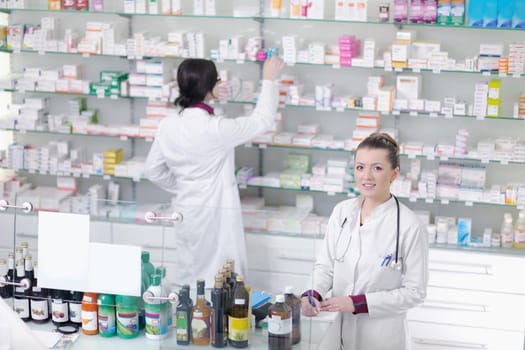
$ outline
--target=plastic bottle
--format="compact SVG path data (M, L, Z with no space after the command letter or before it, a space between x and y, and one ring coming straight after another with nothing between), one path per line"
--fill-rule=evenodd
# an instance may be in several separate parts
M521 210L518 215L518 218L515 225L514 234L514 240L513 247L516 248L521 248L521 249L525 248L525 210Z
M268 315L268 350L292 350L292 310L289 306L285 304L285 295L276 295L276 303L269 308Z
M97 301L98 307L98 323L99 335L103 337L111 337L116 335L116 321L115 298L113 295L105 294L100 294Z
M297 296L293 294L293 287L288 285L285 289L285 303L291 308L292 312L292 344L296 344L300 342L301 338L301 300Z
M228 339L227 336L227 326L225 310L224 306L225 296L225 291L223 287L223 282L222 275L217 275L215 278L215 283L214 288L211 293L212 306L211 315L211 332L210 330L211 338L211 342L212 346L219 348L226 347Z
M79 291L72 291L67 293L68 297L69 311L69 321L74 324L80 327L82 326L82 303L83 293Z
M93 335L98 334L98 306L97 302L98 298L98 294L89 292L86 292L83 294L82 303L81 317L82 321L82 329L83 333L89 335Z
M190 301L188 289L181 288L179 296L179 303L176 309L176 332L177 344L182 345L187 345L190 343L191 335L191 314L192 306Z
M168 328L168 304L166 300L153 299L155 300L148 299L148 297L165 297L161 284L161 275L158 274L154 274L149 277L151 282L148 289L143 296L145 307L145 323L146 321L145 331L146 337L150 339L157 340L166 337Z
M513 244L514 240L514 232L512 215L509 213L505 213L504 215L504 219L502 224L501 233L502 247L505 248L511 248Z
M244 279L242 275L237 275L235 287L232 299L231 313L228 319L228 338L231 346L237 348L244 348L248 347L249 317L248 311L249 309L249 296L244 284Z
M210 342L210 315L211 311L209 306L207 304L205 297L205 282L202 278L197 281L197 299L195 305L192 309L191 326L192 344L199 345L208 345Z
M30 282L28 284L29 289L19 286L15 287L14 304L14 309L21 319L26 322L31 320L30 311L30 307L29 292L31 288ZM25 276L24 259L19 259L16 264L16 273L15 282L20 283L29 281Z
M137 298L132 296L125 296L117 295L116 300L117 336L123 338L128 339L137 337L139 333L138 315L139 311L137 305Z
M51 309L52 321L54 325L58 327L67 324L69 316L69 312L68 303L64 300L66 295L64 291L57 289L51 290Z

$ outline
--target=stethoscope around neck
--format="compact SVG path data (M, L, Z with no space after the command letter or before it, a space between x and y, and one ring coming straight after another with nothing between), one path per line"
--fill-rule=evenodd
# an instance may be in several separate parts
M392 197L395 199L397 211L396 240L396 246L394 260L386 266L388 266L393 269L400 270L402 266L401 258L400 260L399 255L399 248L400 226L400 207L399 202L396 196L392 195ZM348 251L350 245L351 239L349 238L345 249L342 255L337 258L337 254L334 259L338 262L344 262L344 258ZM345 225L347 221L347 217L345 217L341 225L338 237L336 241L335 248L336 252L337 252L337 248Z

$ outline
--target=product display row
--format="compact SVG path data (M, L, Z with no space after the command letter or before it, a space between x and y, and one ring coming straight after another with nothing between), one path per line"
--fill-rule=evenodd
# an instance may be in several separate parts
M165 339L171 331L175 332L177 345L212 345L219 348L228 345L237 348L248 348L250 329L263 326L263 333L268 338L268 349L288 349L301 341L301 327L300 300L293 293L292 287L286 287L283 294L276 296L274 305L268 303L271 294L252 293L251 288L244 283L244 277L234 272L234 260L228 261L215 277L215 286L205 294L205 280L197 280L195 304L190 296L190 286L186 285L176 292L171 292L171 286L165 281L166 269L163 265L155 268L150 261L148 252L142 252L142 297L71 291L43 288L39 285L37 264L33 264L28 242L22 242L14 254L9 252L8 261L0 257L0 297L15 310L22 321L40 324L51 322L61 332L67 334L81 330L84 335L117 336L124 339L136 338L144 330L146 337L153 340ZM19 283L15 288L5 283ZM206 299L211 296L211 303Z

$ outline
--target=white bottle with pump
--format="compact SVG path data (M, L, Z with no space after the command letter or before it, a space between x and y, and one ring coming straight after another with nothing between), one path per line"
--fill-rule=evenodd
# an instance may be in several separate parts
M151 284L150 286L143 295L143 299L145 304L145 319L146 321L145 334L148 339L159 340L167 336L168 326L168 309L167 300L163 299L157 299L165 297L161 284L161 275L155 274L150 276L151 280Z

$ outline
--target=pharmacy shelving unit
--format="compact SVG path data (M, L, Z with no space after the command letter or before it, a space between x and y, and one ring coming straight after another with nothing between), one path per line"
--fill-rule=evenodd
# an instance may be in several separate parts
M523 271L525 262L521 251L513 249L470 248L442 245L431 248L429 302L410 315L414 349L473 347L491 349L522 349L525 320L516 318L508 322L489 322L488 318L502 320L504 312L525 304L524 288L510 271ZM393 41L396 30L409 30L417 33L417 40L438 40L453 58L477 55L480 43L523 43L523 31L413 24L395 25L391 23L279 18L265 16L267 3L254 1L249 4L260 8L251 15L232 16L232 8L247 3L232 0L224 2L215 16L125 14L116 2L102 13L59 11L47 11L44 0L28 9L6 10L11 23L38 23L41 17L51 16L60 18L63 27L84 31L86 21L116 22L123 27L127 38L134 33L147 31L160 36L171 30L200 30L206 34L208 49L216 48L219 39L238 34L241 27L246 36L263 35L268 47L278 47L282 35L296 35L307 43L317 41L334 44L341 34L354 34L360 39L373 38L382 51ZM448 114L396 111L381 114L382 126L399 129L400 141L418 141L428 143L453 143L458 128L469 129L471 146L484 138L501 136L520 137L525 130L525 121L513 117L512 106L525 89L524 75L502 76L488 73L430 69L386 69L379 65L369 68L297 63L285 67L285 74L292 74L311 92L316 85L334 84L335 95L365 95L367 76L384 75L386 84L394 84L398 74L417 74L423 78L422 97L442 101L444 97L457 96L468 103L472 102L475 83L498 78L502 80L502 109L499 118L483 118ZM247 243L250 253L250 275L260 289L276 291L285 284L293 284L299 289L305 285L319 236L305 237L299 234L264 232L249 232ZM84 65L86 78L97 81L100 70L133 70L134 61L145 57L90 55L28 50L3 50L11 58L12 72L20 72L23 67L77 63ZM504 212L518 213L515 206L468 201L408 197L400 199L412 209L429 211L433 216L442 215L472 217L474 232L479 234L485 226L498 230ZM253 166L259 175L272 171L282 171L286 155L291 152L311 155L313 163L331 158L350 158L353 152L345 149L321 149L269 144L249 145L237 148L237 165ZM118 135L57 134L52 132L28 130L10 130L16 141L40 145L54 139L69 140L73 145L85 147L88 153L112 147L122 147L126 156L145 156L152 140ZM283 130L294 131L299 123L319 123L323 133L331 133L341 140L351 135L359 109L345 108L318 110L313 106L285 105L280 108L284 115ZM440 161L487 166L487 184L523 182L525 167L523 163L492 159L451 158L402 154L402 172L414 158L420 160L424 168L435 169ZM145 99L86 96L89 108L97 108L103 124L134 124L144 111ZM91 184L111 180L120 183L122 199L146 203L169 201L169 197L144 179L79 176L79 189L83 194ZM143 238L148 226L134 223L100 220L95 224L101 237L122 223L126 233L115 234L115 243L139 243L153 250L158 261L165 246L162 241L146 242ZM242 196L262 195L268 205L294 205L296 190L242 185ZM220 60L218 67L255 81L260 75L260 63L243 60ZM346 198L348 194L304 190L300 192L314 196L315 213L327 216L336 203ZM62 112L71 95L41 92L6 91L16 101L24 94L49 97L51 112ZM36 233L36 216L19 216L19 240ZM253 101L230 101L219 105L227 114L239 115L246 106L253 105ZM54 186L54 175L33 173L21 170L33 184ZM180 62L178 57L152 57L162 60ZM10 223L13 217L4 213L0 219ZM327 4L326 15L331 16L331 5ZM513 304L506 304L495 300L510 300ZM521 308L516 314L525 315Z

